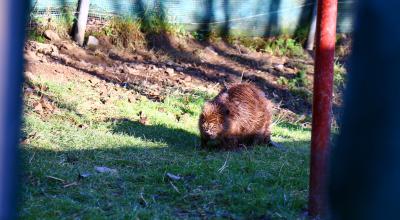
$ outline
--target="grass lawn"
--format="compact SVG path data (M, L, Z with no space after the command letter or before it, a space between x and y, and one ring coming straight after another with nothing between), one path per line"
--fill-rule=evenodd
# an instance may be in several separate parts
M273 127L273 140L285 146L286 151L270 147L260 146L235 152L202 150L198 148L199 142L197 123L202 104L213 95L194 91L186 94L174 92L162 102L155 102L143 97L138 96L133 100L128 97L131 91L108 83L102 82L106 87L106 100L102 100L103 93L97 90L100 86L94 86L86 79L77 79L65 81L36 76L31 82L34 86L34 92L25 96L25 105L23 130L24 140L21 147L23 170L21 174L21 203L19 207L19 214L22 219L174 219L178 218L191 219L216 218L245 219L301 219L306 208L308 189L308 175L310 130L297 125L281 122ZM114 169L113 172L96 172L95 166L102 166ZM45 103L39 105L41 96L45 97ZM46 107L46 103L50 103L52 107Z

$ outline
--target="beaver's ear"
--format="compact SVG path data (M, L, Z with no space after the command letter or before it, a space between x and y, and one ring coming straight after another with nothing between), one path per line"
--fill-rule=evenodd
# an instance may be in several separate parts
M213 102L209 101L205 102L205 103L203 107L203 112L206 113L213 112L215 108L215 104Z
M218 98L218 101L222 103L224 103L228 102L228 98L229 96L227 92L224 92L220 94Z

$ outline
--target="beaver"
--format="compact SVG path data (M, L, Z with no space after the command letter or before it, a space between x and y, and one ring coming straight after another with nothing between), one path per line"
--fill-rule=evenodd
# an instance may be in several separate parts
M271 134L270 130L272 114L271 112L272 104L266 97L264 92L251 83L238 83L230 86L224 89L213 99L205 103L201 114L199 118L199 125L201 140L201 146L206 148L210 144L223 149L227 149L236 148L242 146L248 146L260 144L270 144L270 138Z

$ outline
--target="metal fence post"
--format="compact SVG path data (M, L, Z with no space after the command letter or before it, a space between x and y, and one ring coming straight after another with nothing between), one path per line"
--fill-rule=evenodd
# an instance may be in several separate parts
M311 152L310 175L309 210L309 214L314 217L327 215L327 187L328 157L330 140L331 124L332 93L333 85L334 57L336 30L337 6L337 0L320 0L318 3L318 15L317 22L316 45L314 76L313 106Z
M80 0L79 3L79 12L77 21L76 28L74 35L74 39L78 44L82 46L84 43L85 32L88 18L89 6L90 5L89 0Z

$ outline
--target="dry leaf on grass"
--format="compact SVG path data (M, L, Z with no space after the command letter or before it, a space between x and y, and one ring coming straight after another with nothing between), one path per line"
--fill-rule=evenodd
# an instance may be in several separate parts
M117 170L115 169L110 168L103 166L96 166L95 169L97 172L102 173L117 173Z
M166 173L167 176L172 180L180 180L182 177L169 173Z

